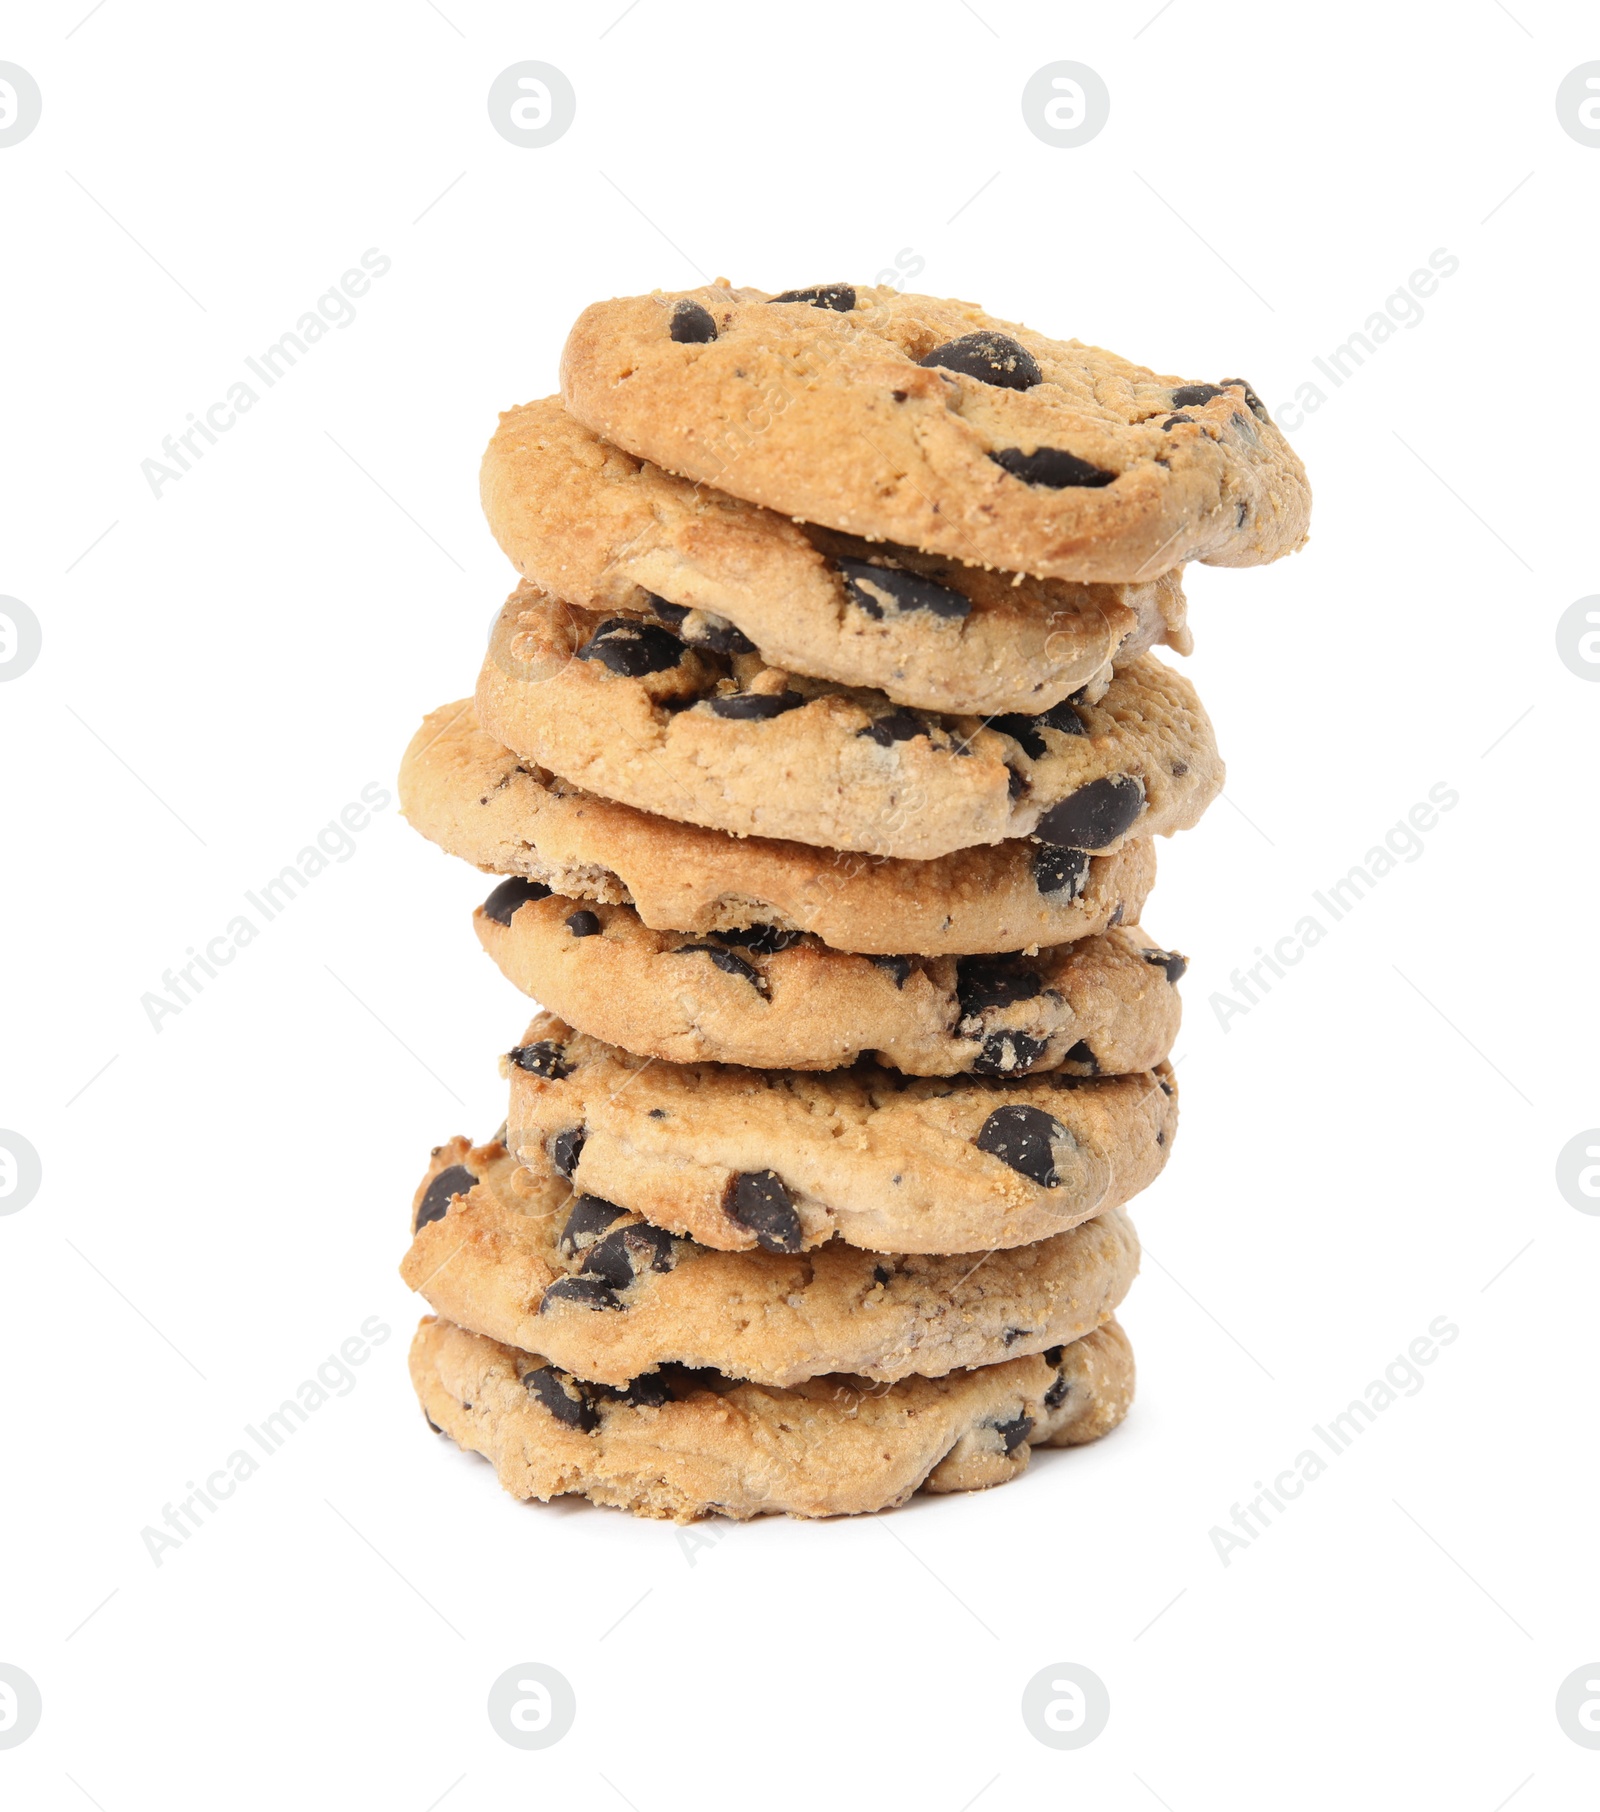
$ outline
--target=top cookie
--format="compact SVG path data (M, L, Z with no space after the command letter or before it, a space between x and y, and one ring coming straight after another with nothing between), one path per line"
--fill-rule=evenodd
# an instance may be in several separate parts
M589 609L667 615L689 643L728 653L758 648L767 664L810 676L880 689L897 703L933 710L980 714L1045 710L1081 688L1103 686L1111 661L1122 664L1160 641L1184 654L1191 648L1181 584L1176 570L1139 585L1078 584L1002 574L902 548L888 548L804 523L676 476L601 441L550 397L505 412L483 458L480 483L484 509L497 541L520 572L542 588Z
M639 457L793 516L873 540L890 540L975 564L1076 581L1143 582L1191 558L1218 565L1261 565L1304 543L1311 499L1303 468L1248 382L1190 383L1153 373L1094 346L1052 339L961 302L837 284L788 300L723 285L594 303L577 320L562 355L562 395L569 411L597 433Z

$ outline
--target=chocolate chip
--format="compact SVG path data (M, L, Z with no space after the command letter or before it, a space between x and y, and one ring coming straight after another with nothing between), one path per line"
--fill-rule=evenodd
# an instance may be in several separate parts
M609 1283L603 1278L579 1275L559 1278L547 1287L541 1299L538 1312L542 1315L554 1305L572 1303L585 1308L601 1310L620 1310L623 1306Z
M755 925L750 927L721 931L713 934L722 941L750 949L758 954L771 955L790 948L802 940L803 933L770 925Z
M547 1366L526 1373L522 1379L524 1385L563 1425L591 1433L598 1424L599 1414L583 1393L578 1381L558 1373L552 1368Z
M1013 966L1007 957L978 957L959 958L957 966L957 997L962 1016L966 1017L1037 997L1043 984L1037 972Z
M1125 913L1125 903L1119 901L1107 921L1107 929L1114 928L1122 924Z
M601 933L602 925L597 915L590 910L580 910L570 915L565 921L566 927L573 937L582 938L593 936Z
M1146 962L1164 969L1168 982L1175 985L1186 972L1188 965L1187 959L1182 955L1175 952L1170 953L1156 948L1145 948L1141 953Z
M685 644L675 633L659 624L623 617L613 617L604 620L576 655L579 660L600 662L610 671L623 677L636 678L654 672L669 670L680 663L685 653Z
M600 1278L617 1291L628 1288L642 1271L667 1272L674 1267L672 1235L663 1229L643 1224L635 1224L607 1233L590 1248L582 1268L584 1274Z
M587 1135L586 1127L578 1126L559 1131L550 1142L549 1153L553 1165L559 1174L569 1179L573 1176Z
M891 1282L892 1274L888 1268L879 1264L874 1266L873 1275L875 1283L881 1286L886 1286Z
M896 711L875 719L869 725L857 732L858 736L869 738L880 746L889 747L896 743L930 735L929 727L908 711Z
M741 693L714 697L709 700L711 710L720 717L738 720L764 720L774 718L804 704L806 700L802 694L791 690L778 694Z
M1059 1373L1044 1393L1043 1404L1046 1409L1055 1410L1066 1400L1071 1387L1068 1379ZM1058 1355L1061 1349L1055 1349Z
M669 329L671 340L681 343L701 343L715 341L718 336L715 320L708 310L693 301L684 299L677 302L673 310Z
M881 620L890 608L896 611L925 610L939 618L961 621L971 613L971 601L961 593L910 571L840 556L834 562L844 580L848 599L873 618Z
M1043 842L1090 850L1104 848L1126 832L1141 815L1145 797L1143 783L1135 776L1121 774L1097 779L1076 790L1042 816L1033 834Z
M435 1422L424 1408L424 1417L428 1427L434 1434L442 1434L444 1430Z
M798 1252L802 1245L801 1223L786 1186L774 1171L738 1173L731 1184L723 1209L730 1219L754 1232L760 1245L766 1249L779 1252Z
M1160 1146L1164 1146L1166 1142L1166 1134L1164 1130L1158 1130L1156 1134L1156 1143Z
M1241 501L1237 506L1236 515L1236 527L1243 527L1248 516L1248 502Z
M714 652L731 655L754 653L757 647L741 630L731 623L717 622L708 622L702 634L696 638L696 644L705 646Z
M1011 475L1027 483L1056 489L1071 487L1098 488L1112 483L1117 474L1098 467L1064 450L1042 446L1027 454L1017 448L1009 448L990 453L989 457Z
M1100 1071L1099 1063L1092 1049L1086 1040L1079 1040L1064 1053L1064 1061L1084 1065L1090 1075L1098 1075Z
M980 1149L1046 1188L1056 1188L1059 1183L1051 1140L1067 1137L1064 1126L1052 1116L1036 1106L1012 1103L1001 1107L990 1113L973 1142Z
M1194 417L1184 413L1178 413L1172 415L1161 424L1163 432L1169 431L1177 425L1185 423L1193 423Z
M669 1117L667 1110L658 1106L651 1108L648 1112L648 1117L655 1120L664 1120Z
M438 1173L428 1185L417 1211L414 1227L414 1231L446 1216L452 1197L467 1194L480 1180L464 1166L453 1165Z
M549 886L520 877L512 877L499 883L484 902L482 909L486 917L503 926L509 926L512 918L521 905L547 897L553 892Z
M1164 1095L1170 1098L1175 1093L1174 1088L1170 1081L1164 1077L1158 1076L1158 1085L1161 1089Z
M892 400L897 403L903 403L907 398L908 392L896 389L891 392Z
M1033 1419L1025 1414L1013 1420L992 1424L1003 1440L1005 1453L1009 1455L1028 1438L1034 1427Z
M558 1250L568 1256L575 1256L589 1248L597 1238L629 1211L593 1195L583 1194L573 1199L566 1222L557 1240Z
M1182 761L1176 761L1170 764L1170 772L1174 778L1181 778L1189 773L1189 764Z
M1248 382L1240 377L1222 380L1224 387L1238 386L1243 389L1247 406L1259 420L1270 423L1271 418L1260 398Z
M561 1080L570 1073L571 1067L564 1059L563 1047L550 1041L538 1041L530 1044L513 1048L508 1054L511 1061L526 1072L551 1081Z
M977 379L989 385L1024 391L1042 382L1042 373L1036 360L1028 350L1013 338L991 330L978 330L936 347L917 362L923 367L948 369Z
M708 944L692 944L678 947L673 954L704 953L721 972L740 978L765 995L766 990L764 977L753 965L733 952Z
M633 1408L659 1408L672 1401L672 1392L664 1378L659 1374L646 1374L620 1387L592 1384L587 1387L592 1396L605 1401L618 1402Z
M1037 846L1032 861L1033 880L1038 891L1046 897L1064 892L1065 902L1081 898L1087 883L1090 858L1084 850L1043 844Z
M912 960L906 956L890 955L875 955L868 958L874 965L887 970L893 978L897 988L903 988L913 968Z
M1172 406L1179 409L1189 406L1202 405L1224 393L1221 387L1210 384L1201 383L1178 386L1172 392Z
M1008 779L1007 783L1008 799L1014 802L1031 791L1031 782L1026 774L1009 762L1007 766Z
M832 283L788 291L768 299L773 303L809 303L814 306L839 312L848 312L856 308L857 292L852 284Z
M1069 700L1062 700L1045 712L1036 714L1010 713L997 714L987 720L989 726L1018 742L1030 759L1037 760L1047 755L1048 745L1041 731L1048 729L1074 736L1086 736L1088 732Z
M1021 1032L1004 1030L989 1035L972 1065L974 1072L983 1075L1000 1076L1026 1074L1039 1060L1047 1048L1047 1040L1036 1038Z

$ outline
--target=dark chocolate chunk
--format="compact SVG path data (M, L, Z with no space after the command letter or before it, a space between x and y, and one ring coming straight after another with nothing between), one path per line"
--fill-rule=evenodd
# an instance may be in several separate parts
M1221 387L1212 384L1199 383L1179 386L1172 391L1172 406L1177 409L1204 404L1224 393Z
M576 659L600 662L610 671L621 676L635 678L654 672L669 670L681 663L686 645L675 633L659 624L623 617L604 619L587 643L578 650Z
M1246 403L1253 415L1263 422L1270 422L1271 418L1260 398L1248 381L1238 377L1222 380L1224 387L1238 386L1243 389Z
M587 1398L577 1380L557 1372L548 1365L523 1375L522 1383L563 1425L591 1433L599 1421L598 1412Z
M718 969L727 974L741 978L762 993L766 992L764 978L753 965L735 953L711 944L692 944L678 947L673 954L705 953Z
M1056 1410L1066 1399L1070 1390L1069 1380L1059 1373L1044 1393L1043 1404L1047 1409ZM1059 1358L1059 1349L1054 1349L1057 1353Z
M702 343L716 340L718 336L716 323L710 312L701 305L687 299L677 301L672 313L669 331L672 341L683 343Z
M1146 962L1164 969L1168 982L1175 985L1186 972L1188 965L1187 958L1176 952L1168 952L1154 948L1145 948L1141 953Z
M1192 423L1194 418L1188 414L1180 412L1172 415L1161 424L1163 431L1169 431L1177 425L1184 423Z
M1032 863L1033 878L1038 891L1045 896L1064 894L1066 902L1081 897L1087 883L1090 859L1084 850L1041 843L1035 850Z
M713 934L722 941L753 950L756 954L773 955L790 948L801 941L804 934L797 930L784 929L774 925L755 925L749 927L721 931Z
M516 1047L508 1054L511 1061L526 1072L551 1081L561 1080L571 1072L571 1066L565 1061L563 1047L550 1041L538 1041L527 1045Z
M653 613L664 620L675 629L679 629L689 613L691 607L670 602L657 594L646 592L645 596Z
M1145 794L1142 781L1132 775L1120 774L1091 781L1045 812L1033 834L1044 843L1093 850L1110 845L1133 825L1143 810Z
M1009 1455L1028 1438L1034 1427L1033 1419L1025 1414L1012 1420L994 1424L996 1431L1003 1440L1005 1453Z
M417 1211L413 1231L445 1217L452 1197L467 1194L479 1181L465 1166L453 1165L438 1173L428 1185Z
M730 1219L754 1232L761 1247L778 1252L798 1252L802 1245L801 1224L786 1185L774 1171L739 1173L733 1181L724 1204L725 1211Z
M856 307L857 293L853 285L842 283L832 283L787 291L768 299L773 303L809 303L814 306L839 312L849 312Z
M1031 759L1038 760L1048 753L1048 745L1041 731L1048 729L1074 736L1084 736L1089 733L1069 700L1062 700L1046 711L1038 714L1004 713L993 716L987 720L988 726L1010 737L1017 742Z
M609 1282L601 1277L577 1275L557 1279L546 1288L541 1299L538 1313L542 1314L563 1303L571 1303L587 1308L601 1310L618 1310L623 1307Z
M673 1237L664 1229L641 1223L627 1226L606 1234L589 1249L582 1268L584 1274L601 1278L615 1290L627 1289L641 1271L667 1272L674 1268Z
M564 1129L555 1135L549 1145L549 1154L554 1167L561 1176L571 1179L575 1170L587 1135L587 1127L578 1126Z
M1036 1064L1047 1048L1047 1041L1018 1031L1003 1030L992 1034L986 1039L979 1054L974 1060L972 1067L977 1074L997 1076L1026 1074Z
M903 988L913 968L912 960L908 957L895 955L875 955L868 958L874 965L886 969L892 976L897 988Z
M898 742L910 740L919 736L928 737L930 733L928 726L908 711L900 710L877 718L856 734L869 738L881 746L888 747Z
M1042 382L1042 373L1034 356L1014 338L991 330L978 330L936 347L917 361L921 366L946 369L970 376L993 386L1025 391Z
M1065 1128L1051 1115L1032 1105L1014 1103L1000 1107L989 1114L974 1141L977 1147L1046 1188L1056 1188L1059 1183L1051 1141L1055 1138L1067 1138Z
M1189 772L1189 764L1180 760L1170 764L1170 772L1174 778L1181 778Z
M1031 791L1032 783L1028 776L1015 765L1007 763L1008 779L1007 783L1008 797L1013 803Z
M423 1411L425 1420L430 1430L436 1434L442 1434L443 1431L439 1425L435 1423L425 1409Z
M1098 488L1112 483L1117 474L1098 467L1064 450L1042 446L1027 454L1018 448L1007 448L988 454L992 460L1013 476L1029 484L1059 489L1071 487Z
M1041 977L1033 970L1017 967L1005 956L975 956L959 958L957 968L957 997L963 1017L1037 997L1042 987Z
M1101 1072L1098 1061L1092 1049L1086 1040L1079 1040L1064 1053L1065 1061L1085 1065L1091 1075L1097 1075Z
M573 937L584 938L599 934L602 930L601 922L596 914L588 910L579 910L570 915L565 921L566 927Z
M1166 1142L1166 1134L1164 1130L1158 1130L1156 1134L1156 1141L1159 1146L1164 1146Z
M520 877L512 877L499 883L484 902L482 909L486 917L503 926L508 926L520 905L548 897L553 890L546 885Z
M671 1390L666 1380L658 1372L641 1376L620 1387L592 1384L588 1388L591 1396L599 1400L621 1403L631 1408L658 1408L673 1400Z
M607 1229L627 1214L627 1210L595 1196L584 1194L573 1199L566 1222L557 1241L558 1249L565 1255L574 1256L585 1250Z
M892 1278L892 1272L886 1267L878 1263L873 1270L873 1275L875 1283L881 1286L885 1286L889 1284Z
M971 601L959 592L909 571L840 556L834 562L845 582L847 597L873 619L882 619L890 607L897 611L926 610L938 617L958 621L971 614Z
M1170 1098L1175 1092L1172 1083L1164 1077L1158 1076L1158 1084L1164 1095Z
M703 633L695 639L697 645L702 645L717 653L732 655L754 653L757 646L736 626L731 623L717 621L707 623Z
M711 698L709 702L711 710L720 717L738 720L764 720L774 718L804 704L806 700L802 694L791 690L778 694L739 693Z

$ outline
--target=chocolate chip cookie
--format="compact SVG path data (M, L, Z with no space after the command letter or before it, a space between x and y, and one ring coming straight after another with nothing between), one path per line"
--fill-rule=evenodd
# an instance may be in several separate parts
M438 1148L413 1201L414 1238L400 1274L441 1316L472 1331L540 1354L583 1379L620 1387L670 1364L710 1368L757 1383L788 1387L825 1372L850 1372L882 1383L990 1364L1074 1341L1108 1320L1134 1279L1140 1254L1131 1222L1115 1210L1034 1244L993 1254L976 1268L970 1256L877 1255L833 1240L810 1254L717 1251L675 1236L604 1200L580 1194L549 1165L521 1166L498 1141L476 1148L460 1137Z
M740 1519L775 1513L817 1517L869 1512L899 1505L920 1488L933 1492L970 1491L1008 1482L1025 1471L1032 1447L1077 1445L1100 1438L1123 1419L1134 1395L1134 1356L1115 1320L1067 1346L937 1378L911 1376L886 1386L844 1373L815 1378L784 1390L672 1366L620 1388L585 1383L544 1358L427 1316L419 1327L410 1354L411 1378L431 1427L492 1462L503 1487L517 1498L545 1500L573 1493L644 1516L686 1522L714 1514Z
M961 302L839 284L840 306L721 285L593 303L578 319L563 350L561 384L566 409L596 433L640 458L797 518L987 566L1076 581L1144 581L1191 558L1218 565L1257 565L1294 551L1305 541L1311 500L1303 468L1250 385L1240 377L1197 383L1159 375L1099 348L1050 338Z
M1125 844L1109 857L1019 839L923 862L875 858L675 823L581 791L545 770L523 762L480 731L470 700L431 713L406 750L399 781L401 807L413 826L440 846L489 873L519 875L589 901L633 904L647 926L700 933L766 926L810 932L834 949L892 956L910 948L934 956L1020 950L1069 942L1136 919L1155 877L1155 857L1148 840Z
M1048 1237L1130 1200L1161 1172L1177 1126L1176 1092L1169 1065L1128 1077L1083 1079L1059 1071L1040 1077L911 1078L869 1062L829 1072L768 1070L709 1063L678 1065L634 1056L541 1013L503 1062L511 1081L506 1145L532 1165L547 1160L581 1192L635 1211L655 1225L720 1249L802 1252L832 1237L876 1252L952 1254L1015 1247Z
M1222 786L1223 770L1209 721L1188 681L1147 654L1117 668L1098 705L1074 696L1043 713L964 718L910 710L880 694L765 667L760 656L694 647L653 617L595 614L522 582L497 619L476 691L477 716L485 732L523 758L598 794L671 818L729 832L925 862L964 848L1033 834L1055 845L1104 852L1129 839L1192 827Z
M759 651L766 666L880 690L896 703L934 711L980 714L1044 711L1081 688L1103 687L1112 661L1128 660L1159 642L1187 654L1191 646L1178 571L1138 584L1080 584L1001 573L808 525L688 480L606 444L566 413L554 396L505 412L483 460L480 491L492 531L517 569L541 588L603 614L654 615L692 645L726 654Z
M1177 988L1186 960L1127 927L1026 956L866 956L833 950L815 937L770 925L696 935L650 929L631 906L584 903L518 877L502 882L473 916L479 940L510 980L576 1028L635 1053L681 1063L716 1061L766 1068L835 1069L868 1054L904 1073L1009 1075L1061 1070L1079 1076L1147 1071L1169 1054L1182 1012Z

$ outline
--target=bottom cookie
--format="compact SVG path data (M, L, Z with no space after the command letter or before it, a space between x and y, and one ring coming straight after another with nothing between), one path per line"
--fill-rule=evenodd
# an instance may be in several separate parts
M1105 1435L1125 1417L1135 1389L1132 1348L1115 1320L1061 1349L937 1378L910 1377L886 1386L838 1373L782 1390L729 1379L717 1373L666 1367L619 1389L583 1383L543 1359L427 1316L420 1325L409 1356L413 1384L431 1426L492 1462L503 1487L517 1498L547 1500L572 1493L644 1516L685 1522L715 1514L742 1520L765 1514L826 1517L897 1507L919 1489L947 1493L1007 1483L1026 1469L1032 1447L1080 1445Z

